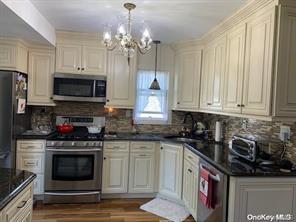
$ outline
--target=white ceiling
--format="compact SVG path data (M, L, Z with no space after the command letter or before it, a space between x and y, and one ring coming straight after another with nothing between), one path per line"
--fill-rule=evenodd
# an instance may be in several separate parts
M17 38L29 41L30 42L35 42L44 44L48 44L48 41L46 40L36 31L23 20L19 17L12 11L3 3L0 0L0 37L8 37Z
M138 6L132 13L134 24L134 32L138 36L143 26L147 25L151 30L153 39L158 39L166 43L200 37L212 28L246 2L248 0L130 0ZM116 0L31 0L35 6L56 29L63 30L86 32L102 32L106 25L112 25L113 29L113 34L116 29L118 23L124 19L127 12L123 7L123 3L128 1Z

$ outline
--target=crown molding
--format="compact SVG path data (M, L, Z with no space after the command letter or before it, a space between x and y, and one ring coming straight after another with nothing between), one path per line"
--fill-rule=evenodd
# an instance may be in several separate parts
M204 46L204 44L203 40L199 39L193 39L189 40L176 42L172 44L171 45L172 49L178 52L179 51L191 51L202 50Z
M102 34L98 32L97 33L93 33L77 32L71 31L57 30L56 32L57 40L57 44L60 43L70 43L77 44L81 43L86 44L90 44L101 45L102 38Z

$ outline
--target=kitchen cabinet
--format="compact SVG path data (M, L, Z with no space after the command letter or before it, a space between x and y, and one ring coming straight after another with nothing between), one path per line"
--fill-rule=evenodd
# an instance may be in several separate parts
M32 183L31 183L8 204L0 213L0 216L2 213L2 217L0 220L2 222L30 222L32 221L33 201L33 187Z
M176 201L180 201L182 197L182 176L183 172L182 168L183 164L183 146L179 144L161 143L160 148L160 158L159 181L159 194L165 197Z
M274 30L275 10L273 9L261 15L252 17L247 23L246 49L244 71L243 97L242 110L242 114L248 114L269 116L271 112L272 81L273 73L273 60Z
M212 42L205 48L204 53L203 68L201 82L201 93L200 108L207 110L215 110L222 111L223 87L224 83L225 61L226 40L225 36L223 36L218 38Z
M128 193L128 182L129 160L129 142L105 142L104 146L103 169L102 189L102 193ZM104 148L107 147L107 149Z
M95 45L82 45L78 43L76 44L58 43L56 49L56 72L75 74L103 75L106 75L106 49Z
M155 143L147 142L131 142L131 146L129 174L129 193L154 193L155 169Z
M186 207L194 218L196 221L197 219L197 206L198 198L199 176L199 157L186 148L185 147L184 156L183 178L183 184L182 199Z
M52 99L53 89L53 84L54 62L54 51L48 50L30 50L29 53L28 82L28 105L38 105L51 106L55 104Z
M176 110L197 111L199 107L199 100L200 84L201 66L202 50L197 50L195 51L191 51L179 52L176 56L175 77L177 81L176 86L176 91L177 95L175 108Z
M25 73L27 73L28 69L27 67L28 61L28 49L22 42L15 40L10 40L0 39L0 70L6 70L17 71Z
M234 222L239 221L243 218L247 218L248 215L261 215L263 214L276 216L277 215L295 215L296 211L295 205L296 203L296 191L295 180L293 177L287 178L281 178L280 180L277 178L257 178L251 177L246 178L236 177L230 177L229 192L228 219L229 222Z
M17 169L24 170L26 170L34 173L38 175L37 176L34 181L33 184L33 190L35 195L43 195L44 191L44 178L45 156L45 147L46 141L44 140L17 140L17 144L16 165Z
M136 54L131 60L129 65L127 58L118 50L114 50L116 51L109 52L108 59L107 82L107 92L106 105L107 107L124 108L129 108L133 109L135 104L136 84L137 60Z
M243 72L245 48L245 44L246 26L244 22L243 24L236 27L229 31L227 35L227 46L226 67L224 89L224 94L223 111L231 113L241 113L241 109L240 105L242 101L243 77Z

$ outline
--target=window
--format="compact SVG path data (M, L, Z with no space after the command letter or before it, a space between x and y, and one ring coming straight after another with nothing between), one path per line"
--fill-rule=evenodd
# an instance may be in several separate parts
M152 71L139 70L137 78L137 95L135 111L135 115L134 115L136 123L147 124L168 124L168 99L169 77L169 72L157 72L157 79L159 83L161 90L150 90L149 88L153 80L156 72Z

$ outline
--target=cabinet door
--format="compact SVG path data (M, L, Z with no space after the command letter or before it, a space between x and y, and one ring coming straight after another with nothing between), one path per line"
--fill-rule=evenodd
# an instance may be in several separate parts
M31 51L29 54L29 69L28 73L29 77L28 98L28 105L53 105L52 97L53 85L54 61L54 53L50 52L46 52Z
M82 49L81 45L75 45L61 44L57 44L56 51L56 72L66 73L79 74L81 73L81 59Z
M104 48L92 46L83 46L82 49L82 73L88 74L99 75L106 75L106 49Z
M17 50L16 46L15 44L1 43L0 46L0 67L14 68L16 66Z
M295 117L296 109L296 89L295 85L296 79L296 64L295 60L296 50L296 9L294 8L281 7L280 10L279 39L277 43L278 47L277 57L278 61L276 72L276 81L277 85L275 93L276 93L275 110L275 115L280 116Z
M177 95L178 93L177 100L177 109L188 110L194 110L196 111L199 107L199 99L201 66L201 51L197 51L195 52L190 52L182 53L176 57L177 63L176 67L177 71L178 78Z
M129 155L128 153L110 152L104 154L103 169L103 178L102 193L127 193L128 189L128 165Z
M274 34L274 18L275 12L273 8L272 11L260 16L256 16L256 19L252 20L247 23L246 53L245 65L244 80L243 103L242 113L246 114L263 115L268 116L270 115L271 103L272 76L273 72L272 66L273 52L273 47L274 43L273 38Z
M216 40L210 44L211 46L205 49L205 56L204 67L202 75L202 86L203 84L201 95L202 93L202 99L201 106L203 109L218 110L222 110L223 86L224 82L225 60L225 55L226 41L225 36Z
M225 77L224 92L224 98L223 111L231 113L241 113L242 93L243 75L244 57L245 49L245 45L246 25L244 24L238 27L237 27L228 33L227 38L227 44L226 67Z
M160 156L160 160L159 191L160 194L172 199L177 200L181 200L182 186L182 176L183 172L182 168L183 164L183 148L181 145L177 145L162 143L161 146Z
M128 63L127 57L125 57L120 51L114 51L109 53L108 59L107 84L107 100L106 105L121 108L133 108L135 103L136 74L136 55L132 58L129 66Z
M129 180L129 193L152 193L154 189L155 161L155 157L154 153L131 153L130 156Z

